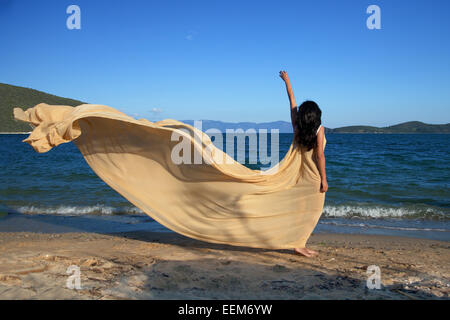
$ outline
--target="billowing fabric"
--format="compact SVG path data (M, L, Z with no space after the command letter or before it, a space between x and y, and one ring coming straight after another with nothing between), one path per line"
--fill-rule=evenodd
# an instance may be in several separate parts
M14 118L30 123L34 129L23 142L27 142L40 154L60 144L73 141L93 171L108 185L155 220L170 229L188 237L208 242L250 247L278 249L298 247L304 247L319 219L323 209L325 194L320 192L321 178L313 157L313 150L307 151L302 147L296 147L294 139L285 157L277 165L265 171L250 169L232 159L213 144L208 135L190 125L171 119L155 122L144 119L137 120L111 107L101 105L83 104L76 107L40 104L25 111L14 107ZM201 164L191 163L175 164L171 157L173 150L184 138L190 146L202 159Z

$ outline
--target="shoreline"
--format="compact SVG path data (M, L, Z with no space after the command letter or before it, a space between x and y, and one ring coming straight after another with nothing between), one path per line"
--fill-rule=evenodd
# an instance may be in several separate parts
M450 132L394 132L365 132L326 132L326 134L372 134L376 135L389 134L412 134L416 135L429 134L450 134ZM29 131L31 132L0 132L0 134L30 134L33 132ZM294 134L291 132L279 132L281 133L290 134Z
M0 299L264 299L449 299L450 289L450 243L442 241L388 236L313 233L308 242L309 247L319 252L319 256L312 258L301 257L290 250L274 250L239 247L207 243L168 232L133 231L110 234L100 234L84 232L62 233L0 232ZM79 266L81 274L81 290L67 289L67 268L72 265ZM381 286L380 290L367 288L367 267L376 264L381 270Z
M37 214L25 214L6 208L2 209L0 205L0 232L33 232L53 234L74 232L108 234L126 232L144 231L149 232L174 232L161 225L145 214L113 215L91 215L87 214L77 215ZM408 221L403 221L383 219L371 219L321 218L313 232L318 233L376 235L415 238L450 242L450 223L439 224L435 221L421 221L419 227L416 220Z

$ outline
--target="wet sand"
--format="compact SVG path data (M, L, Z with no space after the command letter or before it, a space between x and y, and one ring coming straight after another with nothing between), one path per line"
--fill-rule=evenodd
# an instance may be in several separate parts
M255 249L205 243L172 233L149 232L143 231L108 235L82 232L74 233L44 234L29 232L0 232L0 299L449 299L450 287L450 242L409 238L367 235L327 234L313 234L308 243L311 248L320 252L319 256L312 258L302 257L289 250ZM368 277L367 267L371 265L377 265L381 272L381 289L368 289L366 283ZM65 272L70 265L79 266L81 289L70 289L66 286L69 275Z

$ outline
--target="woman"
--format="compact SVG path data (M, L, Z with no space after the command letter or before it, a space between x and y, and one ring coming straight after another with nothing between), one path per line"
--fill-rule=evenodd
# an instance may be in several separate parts
M285 71L280 71L280 76L285 83L290 103L291 118L294 134L294 143L299 147L303 146L308 151L314 148L313 157L319 171L321 178L320 192L327 192L328 188L328 185L326 177L324 149L324 129L321 123L321 110L315 102L311 101L306 101L301 104L298 111L297 110L296 102L288 75ZM305 248L294 248L295 252L308 257L318 254L316 251L303 247Z
M173 119L151 122L146 119L137 120L112 107L102 105L84 104L74 107L41 103L25 111L20 108L14 108L14 118L29 123L35 128L26 141L39 153L47 152L59 144L73 141L90 167L102 180L137 207L165 227L191 238L208 242L245 247L276 249L293 249L304 256L312 256L315 252L304 247L322 215L327 186L325 175L325 160L322 152L326 142L320 123L320 109L313 102L305 102L297 113L287 73L280 74L286 83L291 103L292 123L297 137L280 163L265 172L251 169L236 161L227 162L229 156L219 148L215 147L208 135L197 128ZM173 154L180 154L179 145L188 146L181 151L191 155L200 154L202 158L201 164L181 163L174 161ZM197 137L203 139L202 143L198 142Z

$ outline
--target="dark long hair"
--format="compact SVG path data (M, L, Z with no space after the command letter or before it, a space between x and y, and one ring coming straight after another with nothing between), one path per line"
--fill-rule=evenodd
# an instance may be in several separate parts
M322 113L319 107L315 102L311 101L305 101L299 106L295 123L296 129L296 134L295 139L298 145L304 146L308 151L317 146L317 142L316 133L318 129L321 124L321 115Z

